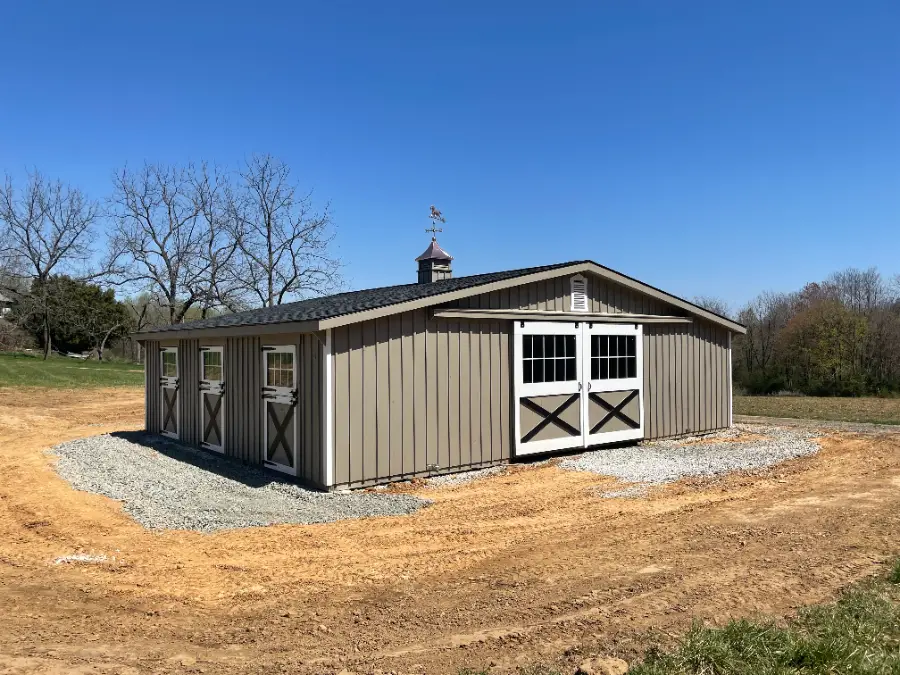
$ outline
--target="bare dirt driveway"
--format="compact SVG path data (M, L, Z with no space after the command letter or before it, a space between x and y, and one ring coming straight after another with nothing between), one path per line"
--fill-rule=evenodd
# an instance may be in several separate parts
M826 599L897 552L900 527L900 435L841 432L824 439L822 453L781 465L762 475L673 485L654 491L648 499L600 499L596 488L613 486L612 479L545 466L519 466L509 473L453 488L426 491L435 504L410 516L299 526L252 528L210 534L144 531L110 499L75 491L55 474L45 449L65 439L142 426L142 392L132 389L67 391L3 389L0 400L0 673L332 673L345 668L355 672L454 673L461 667L493 667L501 673L538 661L579 660L579 653L594 652L637 658L650 628L664 635L682 631L695 615L716 621L759 612L785 614L799 605ZM58 557L75 553L107 556L106 563L53 564Z

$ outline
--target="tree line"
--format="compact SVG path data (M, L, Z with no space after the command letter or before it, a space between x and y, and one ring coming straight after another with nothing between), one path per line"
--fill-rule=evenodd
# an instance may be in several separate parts
M747 334L733 339L733 376L736 385L751 394L765 394L786 391L817 395L853 395L894 393L900 391L900 275L887 279L875 268L863 270L851 268L831 275L823 281L808 284L795 293L763 292L732 315L723 302L708 298L697 298L698 303L721 314L728 315L747 327Z
M87 347L102 355L105 344L134 330L252 308L278 305L308 296L332 292L341 286L341 264L334 252L334 227L328 203L317 209L310 192L301 192L287 164L267 154L250 157L235 170L202 163L181 165L146 164L138 168L125 167L115 172L108 196L93 199L78 188L34 171L18 186L9 174L0 188L0 292L14 300L14 311L7 315L16 328L34 336L47 356L56 344L65 349Z

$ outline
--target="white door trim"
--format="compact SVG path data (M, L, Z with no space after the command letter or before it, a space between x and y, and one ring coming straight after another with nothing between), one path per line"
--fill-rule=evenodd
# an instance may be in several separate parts
M224 346L200 346L200 353L199 393L200 401L201 423L201 443L202 447L221 453L225 451L224 442L226 419L226 409L224 403L225 388L224 390ZM219 431L220 445L214 445L203 441L207 422L206 415L206 409L204 397L207 393L220 396L223 401L221 405L220 416L221 423ZM205 369L204 356L208 353L219 353L221 356L220 360L222 371L220 380L209 380L205 378Z
M179 439L181 426L180 413L180 397L179 386L180 364L179 351L178 347L161 347L158 356L160 360L160 385L161 389L170 389L176 391L175 414L175 422L176 432L174 433L165 430L165 405L164 394L161 398L161 406L160 410L161 420L161 434L174 439ZM176 357L176 376L164 376L164 360L163 355L166 353L174 353Z
M262 395L262 415L264 448L263 449L263 464L268 468L293 476L297 476L297 465L299 422L297 416L297 389L298 383L297 350L296 345L264 345L262 349L263 388ZM268 433L268 402L287 404L294 407L293 434L292 448L293 452L293 467L267 460L269 444ZM268 379L267 355L275 353L289 353L293 355L292 364L293 375L292 379L293 387L275 386L269 386Z

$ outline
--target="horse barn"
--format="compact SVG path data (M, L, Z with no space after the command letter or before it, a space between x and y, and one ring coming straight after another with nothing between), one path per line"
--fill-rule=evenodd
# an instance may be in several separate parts
M740 324L588 260L453 278L450 257L434 240L418 259L418 283L343 293L156 329L138 334L146 349L146 429L250 463L260 464L324 490L363 487L407 478L481 468L536 454L712 431L731 426L731 335L746 331Z

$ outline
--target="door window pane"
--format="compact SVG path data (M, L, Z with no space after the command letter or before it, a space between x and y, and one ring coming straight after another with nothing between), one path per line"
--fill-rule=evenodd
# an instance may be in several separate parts
M209 381L222 381L222 353L218 351L202 351L203 367L203 379Z
M162 375L165 377L177 377L177 352L166 351L162 353Z
M577 380L576 369L576 339L574 335L523 335L523 383L532 383L572 381Z
M293 353L287 352L270 352L266 354L267 364L267 386L273 387L294 388L294 357Z
M636 336L632 335L593 335L591 341L591 379L605 380L610 379L632 378L637 376Z

